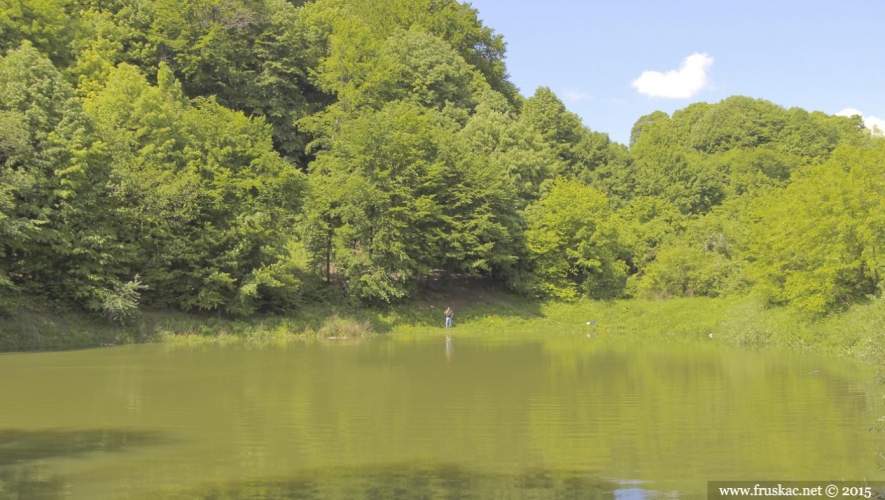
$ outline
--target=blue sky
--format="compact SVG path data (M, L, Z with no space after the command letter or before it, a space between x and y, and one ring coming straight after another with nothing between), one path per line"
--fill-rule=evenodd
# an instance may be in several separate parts
M885 0L833 0L647 1L626 0L584 1L470 0L485 25L503 35L508 45L506 62L511 78L523 95L530 96L538 86L549 86L591 129L608 133L612 139L626 144L633 122L656 109L670 113L696 102L717 102L734 94L762 98L788 108L795 107L835 114L847 109L862 113L868 124L877 124L885 131Z

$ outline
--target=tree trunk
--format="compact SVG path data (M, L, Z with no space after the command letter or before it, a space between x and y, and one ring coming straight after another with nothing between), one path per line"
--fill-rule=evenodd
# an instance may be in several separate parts
M328 233L327 239L326 256L326 284L331 283L331 256L332 234L331 228Z

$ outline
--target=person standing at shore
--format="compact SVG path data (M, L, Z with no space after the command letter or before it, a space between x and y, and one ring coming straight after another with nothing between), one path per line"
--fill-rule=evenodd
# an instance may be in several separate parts
M451 328L452 322L452 321L454 314L453 310L450 305L446 310L445 313L445 328L447 329Z

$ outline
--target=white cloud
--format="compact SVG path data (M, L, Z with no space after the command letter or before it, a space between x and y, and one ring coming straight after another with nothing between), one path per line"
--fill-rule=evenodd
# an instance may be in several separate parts
M845 116L849 117L857 115L862 117L865 127L871 131L874 136L885 137L885 120L874 116L864 116L862 112L854 108L846 108L835 114L838 116Z
M665 73L646 70L636 79L632 83L632 87L636 88L639 93L652 97L673 98L689 98L710 85L707 71L714 62L714 58L705 53L696 53L685 58L678 70L671 70Z
M841 116L850 117L857 115L863 116L862 112L854 108L846 108L836 113L837 116Z
M868 116L870 117L865 117L864 122L867 128L871 130L875 136L881 137L885 137L885 120L872 116Z
M581 91L570 89L565 89L563 92L563 96L567 101L572 102L587 101L591 101L595 99L589 94Z

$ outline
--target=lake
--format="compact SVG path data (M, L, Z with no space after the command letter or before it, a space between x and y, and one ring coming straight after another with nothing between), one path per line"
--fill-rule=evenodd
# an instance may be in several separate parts
M708 480L772 480L883 479L882 434L869 431L883 413L881 388L872 369L844 359L797 353L743 350L709 343L641 343L562 334L446 338L435 334L278 345L141 345L63 352L0 354L0 499L112 499L237 500L267 498L304 499L426 499L705 498Z

